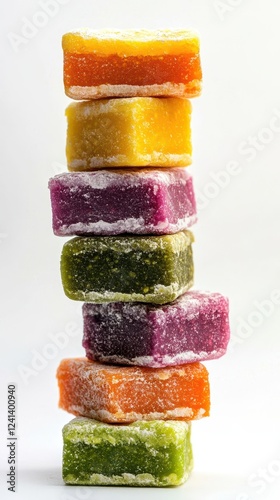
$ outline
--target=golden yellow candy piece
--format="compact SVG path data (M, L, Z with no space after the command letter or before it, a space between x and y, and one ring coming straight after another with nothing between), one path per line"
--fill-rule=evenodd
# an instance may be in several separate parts
M103 99L96 101L79 102L70 104L66 111L68 122L67 143L66 152L69 171L86 171L104 167L151 166L167 167L186 166L190 164L192 151L190 122L191 112L191 105L188 100L177 98L138 98Z

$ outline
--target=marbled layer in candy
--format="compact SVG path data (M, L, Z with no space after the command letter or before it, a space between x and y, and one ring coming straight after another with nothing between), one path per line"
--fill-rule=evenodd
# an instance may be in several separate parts
M161 486L176 486L187 480L193 465L192 448L190 440L191 428L190 423L173 421L165 421L158 420L147 422L141 421L126 425L112 425L85 418L75 418L63 427L63 478L66 484L81 485Z
M57 375L60 394L59 406L63 409L78 416L83 416L111 423L126 423L138 420L189 420L198 419L209 415L210 403L210 392L207 369L200 363L193 363L177 366L158 368L106 365L83 358L71 358L62 360L57 371Z
M156 367L183 364L188 362L208 360L217 358L225 354L229 338L228 300L219 293L215 293L196 291L188 291L170 304L160 305L134 303L114 302L107 304L96 304L84 303L83 308L84 330L83 344L88 358L106 363L133 365Z
M142 302L164 303L172 301L191 287L193 283L192 233L188 231L182 231L172 235L156 236L104 236L76 237L66 243L63 248L61 259L61 270L62 282L65 293L71 299L89 302L114 302L118 301L131 302L137 301Z
M66 115L68 120L67 141L66 150L68 169L72 171L90 171L97 168L112 167L127 167L148 166L167 167L186 166L190 164L192 151L190 122L191 116L191 104L187 99L169 98L138 97L133 98L105 99L94 101L78 102L70 104L66 110Z
M202 77L199 52L199 40L196 34L189 30L154 30L96 31L87 29L64 34L62 42L64 55L64 82L66 95L74 99L94 99L102 97L155 96L162 96L193 97L200 94Z
M171 234L187 228L196 221L196 209L192 179L186 169L182 168L147 169L141 168L101 170L90 172L63 173L52 178L49 183L51 197L54 233L59 236L74 235L115 235L123 233L138 234Z

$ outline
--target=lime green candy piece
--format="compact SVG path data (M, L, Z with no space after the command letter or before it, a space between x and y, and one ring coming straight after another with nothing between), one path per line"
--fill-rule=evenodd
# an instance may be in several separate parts
M112 425L85 418L75 418L63 427L63 479L66 484L95 485L158 486L174 486L179 485L186 481L192 469L193 462L192 449L190 441L191 427L190 423L179 421L140 421L127 425Z
M64 245L61 258L61 271L62 281L65 293L70 299L96 303L121 301L126 302L136 301L163 304L174 300L193 285L192 233L188 231L182 231L172 235L156 236L111 236L77 237L69 241Z

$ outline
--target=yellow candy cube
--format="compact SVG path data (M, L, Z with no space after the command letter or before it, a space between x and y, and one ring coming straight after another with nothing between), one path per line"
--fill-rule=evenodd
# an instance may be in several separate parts
M73 103L65 110L68 121L67 143L66 152L69 171L85 171L103 167L152 166L166 167L185 166L191 164L191 154L192 150L190 125L191 105L188 100L177 98L150 98L137 97L131 98L106 99Z

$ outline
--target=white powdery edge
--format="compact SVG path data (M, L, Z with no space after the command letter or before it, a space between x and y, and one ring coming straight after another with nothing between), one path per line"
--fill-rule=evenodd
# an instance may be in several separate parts
M109 235L113 233L115 234L128 233L144 234L164 231L165 234L175 233L188 228L194 224L197 220L197 214L191 216L187 216L178 220L177 223L171 223L167 220L160 222L156 225L152 224L145 224L144 218L130 218L121 220L111 223L101 220L94 223L81 223L81 222L69 225L63 224L56 232L57 235L65 236L69 235L69 236L77 234L98 234L102 235L105 234Z
M163 169L159 167L152 169L148 167L136 168L138 167L126 167L122 168L116 168L109 170L108 169L104 170L77 172L70 172L59 174L49 181L59 180L63 186L74 190L80 187L89 187L94 190L105 189L111 186L126 187L142 186L142 185L151 181L155 182L155 187L177 185L185 186L191 177L190 173L185 169L181 167L166 167ZM126 186L128 179L129 181L129 186Z
M73 300L77 300L85 302L96 302L98 303L119 301L124 302L146 302L163 303L167 303L174 299L188 290L193 284L193 280L190 280L187 285L178 290L178 284L173 282L170 286L166 286L159 284L154 287L154 293L142 294L135 293L127 294L119 292L113 292L107 291L103 293L91 291L89 292L85 292L81 290L74 292L70 290L66 290L66 295ZM163 296L172 294L172 298L168 297L167 301L158 300Z
M213 350L210 352L202 351L198 353L193 351L187 351L177 354L174 356L166 354L162 356L161 360L159 361L153 356L144 356L136 357L131 359L124 357L116 355L109 356L105 356L101 353L96 353L89 349L87 352L91 354L93 359L98 359L98 361L106 363L131 365L158 368L166 366L171 366L184 364L190 362L198 362L212 359L216 359L220 357L225 354L226 350L225 347L217 350Z
M90 117L94 117L106 114L110 112L115 112L120 113L120 105L127 106L127 96L123 98L98 100L96 100L94 107L92 101L88 101L83 103L79 103L82 105L77 105L77 103L71 103L67 109L74 108L75 112L76 119L84 119ZM188 114L190 119L191 109L191 105L190 101L184 99L184 105ZM129 102L134 104L141 103L143 101L143 97L131 97ZM153 102L153 97L146 97L144 100ZM116 165L119 167L121 165Z
M109 157L93 157L89 159L89 161L81 159L76 159L71 161L68 166L71 171L78 171L81 169L85 171L96 167L103 168L107 166L115 167L114 166L120 167L147 166L151 167L155 166L159 167L186 166L191 164L192 158L190 154L165 154L161 152L153 152L151 155L145 155L137 154L137 165L134 165L129 158L124 155L117 155Z
M139 30L135 29L121 29L123 30L115 29L91 29L87 27L85 28L77 28L66 34L63 36L72 35L88 39L94 38L103 41L111 41L115 42L119 41L143 43L148 42L160 41L161 42L174 41L174 42L182 40L186 43L189 42L190 50L193 44L193 38L197 39L198 37L197 31L193 29L143 29ZM162 44L158 55L163 55L170 52L166 52L164 44ZM152 54L148 53L148 55L154 55L154 51Z
M63 427L63 432L64 438L69 439L73 443L78 443L82 441L86 444L93 445L97 444L101 441L94 441L93 436L94 430L99 427L103 427L107 431L102 437L103 442L107 441L112 444L112 433L117 432L123 444L135 444L139 439L149 447L150 451L153 447L151 443L155 436L157 436L155 447L172 444L179 445L182 440L184 440L186 433L190 433L191 421L173 420L162 420L160 421L162 429L166 429L170 428L176 431L174 436L168 439L164 438L162 441L158 441L157 430L155 431L153 425L156 421L150 421L147 427L147 422L142 420L142 422L137 421L129 423L126 427L121 424L112 427L110 423L106 423L86 417L76 417ZM71 432L77 430L76 426L80 421L83 425L82 430L82 434L77 433L75 438ZM141 423L145 423L145 428L141 427Z
M202 88L202 84L200 80L194 80L187 84L180 83L176 84L169 82L163 84L143 85L130 85L124 84L118 85L104 84L97 86L75 86L65 87L65 91L67 96L77 100L90 99L97 99L101 97L140 97L163 96L181 97L188 98L199 96Z
M144 473L135 475L129 473L125 473L118 475L106 476L102 474L93 474L89 476L87 480L80 480L78 476L77 479L74 475L70 474L64 477L64 481L68 484L101 485L124 485L147 486L175 486L184 483L188 478L192 469L193 465L193 460L188 465L185 473L182 478L178 479L177 475L173 473L168 476L162 477L156 477L148 473Z
M205 409L201 408L195 411L189 407L185 407L175 408L171 410L166 410L162 412L139 413L135 412L127 412L125 413L120 410L115 413L112 413L106 410L94 410L93 408L87 411L87 415L84 415L84 406L76 405L69 405L69 411L76 415L87 416L85 417L96 419L105 422L116 422L129 423L138 420L169 420L183 418L190 420L196 420L202 418L205 413Z

